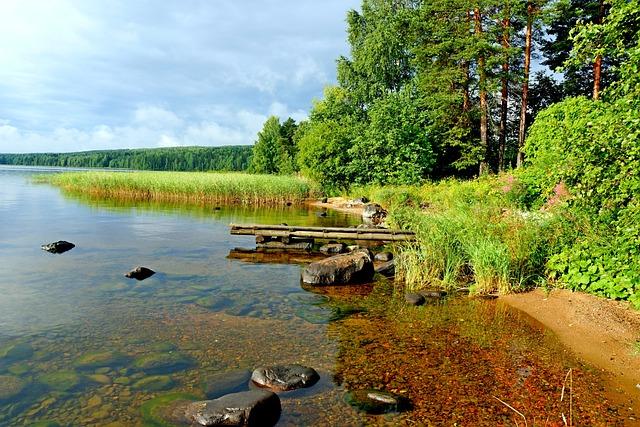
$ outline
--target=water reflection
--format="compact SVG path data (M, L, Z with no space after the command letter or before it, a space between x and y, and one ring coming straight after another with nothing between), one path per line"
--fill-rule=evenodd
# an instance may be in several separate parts
M583 425L615 425L621 418L615 410L601 411L607 405L599 378L569 357L555 339L495 302L456 298L419 308L403 307L401 295L392 283L382 281L373 286L314 288L300 285L300 265L263 262L256 253L233 256L235 246L254 246L251 236L228 236L229 222L347 225L358 219L333 213L324 218L305 208L247 209L238 207L178 206L163 204L134 204L64 196L55 188L30 184L27 172L0 170L0 196L12 194L13 199L0 212L0 425L105 425L113 427L148 424L160 421L158 409L173 399L202 399L212 394L211 383L265 365L299 363L311 366L321 373L321 383L304 392L282 395L283 415L279 425L328 425L425 424L492 425L513 423L513 412L493 398L497 396L522 411L530 421L549 418L554 423L566 409L557 397L567 368L575 369L575 421ZM411 411L374 416L344 402L347 391L376 389L405 396L413 403ZM40 244L62 239L76 243L76 248L60 256L40 251ZM137 265L145 265L159 273L140 283L122 276Z

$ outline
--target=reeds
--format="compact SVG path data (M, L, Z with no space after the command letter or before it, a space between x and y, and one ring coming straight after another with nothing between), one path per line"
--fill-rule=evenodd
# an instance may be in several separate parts
M352 196L365 196L384 204L390 211L390 220L394 227L415 231L417 241L411 245L399 247L396 268L398 277L404 281L407 289L412 290L433 286L448 289L470 286L474 293L506 293L536 284L544 276L545 264L563 230L562 218L556 215L522 211L511 201L500 177L489 177L471 181L447 181L415 187L363 187L352 189Z
M70 192L81 193L103 198L142 201L180 202L201 204L208 203L261 205L298 204L308 198L316 195L317 189L310 181L293 176L259 175L239 173L163 172L95 172L73 172L38 176L36 180L42 182L48 182Z

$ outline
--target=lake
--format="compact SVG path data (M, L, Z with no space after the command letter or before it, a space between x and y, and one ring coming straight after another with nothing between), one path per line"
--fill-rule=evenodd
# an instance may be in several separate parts
M283 412L278 425L490 425L524 423L516 409L530 422L556 424L570 415L579 425L622 425L628 414L608 400L607 385L597 371L579 363L551 333L521 313L493 300L453 297L421 307L405 307L397 284L381 278L374 286L316 289L300 286L301 265L249 262L228 256L235 247L254 247L253 236L229 236L229 223L347 226L359 223L359 218L331 211L323 218L307 207L266 208L164 205L100 200L65 194L56 188L31 182L32 175L57 171L32 168L0 167L0 425L95 426L165 425L155 405L179 396L202 400L220 380L239 379L241 389L250 387L243 376L257 367L296 362L317 369L322 379L312 388L281 394ZM367 389L384 390L404 396L412 403L405 412L367 415L349 392ZM39 246L59 240L72 241L77 247L63 254L46 253ZM124 274L138 265L156 270L155 276L140 282L124 278ZM562 392L569 394L568 373L572 377L571 407Z

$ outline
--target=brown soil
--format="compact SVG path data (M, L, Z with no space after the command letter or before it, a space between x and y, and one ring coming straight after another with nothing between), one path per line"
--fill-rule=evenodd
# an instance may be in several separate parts
M308 201L308 205L312 207L323 209L332 209L341 212L343 212L361 216L364 208L364 204L356 204L351 202L351 200L341 197L333 197L328 199L326 204L316 200L312 200Z
M582 293L565 290L553 290L547 293L540 289L527 293L507 295L500 297L504 302L526 313L555 333L561 341L586 362L602 371L618 395L616 400L623 402L633 409L636 414L640 414L640 355L635 345L640 338L640 312L635 310L627 303L609 300Z

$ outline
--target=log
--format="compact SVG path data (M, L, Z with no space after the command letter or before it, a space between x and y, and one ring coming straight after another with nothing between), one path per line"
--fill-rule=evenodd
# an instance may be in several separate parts
M235 225L231 224L231 235L257 235L282 239L301 238L344 240L364 240L387 241L411 241L415 240L415 233L403 230L393 230L377 228L351 228L329 227L305 227L273 225Z

